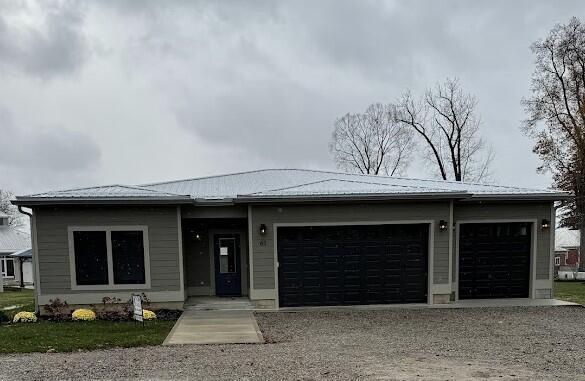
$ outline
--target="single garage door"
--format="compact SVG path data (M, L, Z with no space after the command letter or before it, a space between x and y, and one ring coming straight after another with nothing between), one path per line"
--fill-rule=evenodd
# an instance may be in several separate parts
M278 227L277 245L279 266L279 303L281 307L374 304L427 302L427 287L428 225L420 224L409 225L367 225L345 226Z
M510 298L525 298L529 296L531 237L531 223L484 223L480 224L460 224L459 273L459 299Z

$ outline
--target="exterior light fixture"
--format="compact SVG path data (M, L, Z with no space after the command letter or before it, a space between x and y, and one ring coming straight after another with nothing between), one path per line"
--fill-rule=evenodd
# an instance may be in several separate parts
M546 229L550 228L550 221L547 219L542 219L541 223L541 227L542 229Z
M443 220L440 220L439 223L439 230L441 231L443 231L447 230L448 226L447 221Z
M261 235L265 235L267 231L267 228L265 224L261 224L259 230L259 231Z

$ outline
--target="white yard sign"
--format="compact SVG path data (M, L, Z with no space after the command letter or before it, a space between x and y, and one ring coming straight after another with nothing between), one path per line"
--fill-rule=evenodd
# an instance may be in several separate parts
M132 299L134 311L133 315L135 320L142 322L143 320L143 316L142 299L140 294L132 294Z

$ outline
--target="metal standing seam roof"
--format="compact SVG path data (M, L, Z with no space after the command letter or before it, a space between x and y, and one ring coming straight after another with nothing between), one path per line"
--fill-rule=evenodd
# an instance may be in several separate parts
M106 198L111 197L170 197L182 196L177 194L136 186L123 185L119 184L115 184L113 185L108 185L92 187L77 188L66 190L44 192L27 196L27 197L50 198L67 198L90 197L97 198L102 197Z
M563 250L569 248L579 248L580 244L580 232L577 230L572 230L565 228L558 228L555 232L555 250Z
M31 247L31 243L30 236L26 233L20 231L11 226L0 226L0 253L10 253L21 250L26 249Z
M297 196L343 194L353 195L368 194L448 193L465 193L472 197L501 196L540 195L556 197L564 197L568 194L552 190L532 189L519 187L439 180L406 178L342 173L325 171L294 169L269 169L224 175L148 184L141 185L151 189L184 194L188 194L195 199L216 199L237 198L241 196L265 197L277 195Z
M24 204L31 201L51 202L57 200L131 200L135 199L154 200L187 200L204 201L285 198L338 197L345 196L352 197L373 195L386 197L416 195L435 196L439 195L472 198L537 198L557 199L568 197L567 193L549 190L463 182L352 174L326 171L295 169L267 169L253 171L139 185L112 185L48 192L16 197L15 204Z
M26 258L32 258L32 250L31 248L27 248L29 249L20 250L10 255L11 257Z

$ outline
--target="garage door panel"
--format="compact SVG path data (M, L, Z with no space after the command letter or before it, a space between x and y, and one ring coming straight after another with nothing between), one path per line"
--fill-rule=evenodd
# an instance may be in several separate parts
M427 288L428 225L382 225L291 227L279 227L277 245L279 265L279 297L281 306L369 304L388 303L427 302Z
M487 223L485 224L462 224L460 232L459 253L459 299L482 298L529 297L530 256L531 240L529 223Z

